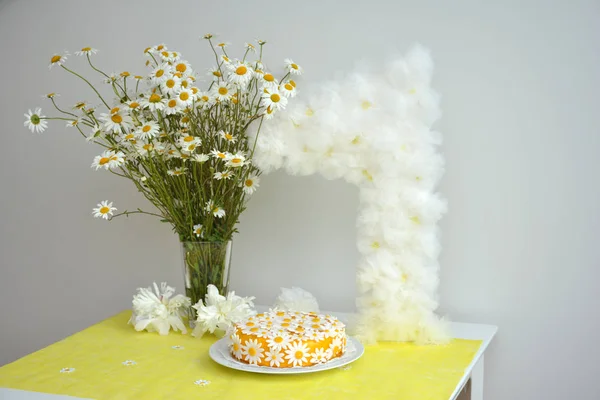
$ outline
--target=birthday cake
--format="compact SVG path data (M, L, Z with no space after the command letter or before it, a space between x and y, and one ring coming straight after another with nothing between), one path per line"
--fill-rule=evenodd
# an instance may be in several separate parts
M247 364L279 368L306 367L327 362L345 353L347 341L344 324L334 317L315 313L271 310L271 311L255 315L242 322L235 324L230 337L230 350L233 357L238 360Z

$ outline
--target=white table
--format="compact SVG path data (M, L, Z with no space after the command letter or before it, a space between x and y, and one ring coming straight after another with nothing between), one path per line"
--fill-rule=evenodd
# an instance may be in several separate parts
M460 339L481 340L482 343L471 363L465 371L449 400L483 400L484 357L484 353L498 330L496 326L466 323L455 323L450 324L452 337ZM86 400L81 398L61 395L56 395L34 392L10 389L0 388L0 400ZM350 314L332 312L328 313L336 316L347 325L350 319ZM259 311L265 311L267 307L256 306Z

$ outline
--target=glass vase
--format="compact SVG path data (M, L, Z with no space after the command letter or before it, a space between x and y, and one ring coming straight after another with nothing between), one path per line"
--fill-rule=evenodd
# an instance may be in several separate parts
M225 242L181 242L182 248L186 296L190 297L192 306L200 300L205 300L205 296L207 292L207 286L211 284L215 286L221 295L226 295L228 290L230 265L232 250L232 241ZM190 306L189 315L189 323L193 326L196 320L196 309Z

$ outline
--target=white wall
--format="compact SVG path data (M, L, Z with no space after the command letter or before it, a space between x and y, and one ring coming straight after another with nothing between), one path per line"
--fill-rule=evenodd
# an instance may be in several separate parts
M184 53L197 68L209 67L210 55L198 35L215 31L238 46L256 37L269 39L267 60L273 65L290 55L305 67L304 83L324 80L360 59L379 60L418 41L432 50L436 64L435 87L443 94L444 117L437 127L445 134L447 173L441 187L451 206L443 224L441 310L455 320L497 324L501 330L487 357L486 399L600 399L597 334L600 328L597 294L600 277L600 247L596 242L600 221L599 157L600 99L600 4L596 1L504 1L494 5L478 1L418 1L289 2L243 2L215 7L188 2L57 1L0 1L0 73L2 146L0 160L1 261L0 280L0 365L12 361L128 307L135 287L166 279L182 288L178 244L168 227L148 218L118 219L109 224L90 217L91 206L108 197L122 210L147 204L128 183L88 168L98 150L58 123L41 135L29 133L22 125L22 114L29 108L47 103L38 95L57 90L64 105L94 97L63 71L46 69L50 53L90 45L100 49L97 62L107 70L143 72L142 48L163 41ZM299 178L277 173L266 178L242 219L235 246L232 287L245 295L256 295L260 303L271 303L280 286L298 285L316 293L325 309L352 310L354 294L356 189L341 182L329 182L317 177ZM68 61L83 70L81 59Z

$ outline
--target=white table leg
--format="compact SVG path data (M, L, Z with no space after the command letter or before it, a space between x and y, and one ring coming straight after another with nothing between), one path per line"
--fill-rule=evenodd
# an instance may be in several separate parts
M482 354L480 358L474 367L471 373L471 400L483 400L483 395L484 373L484 355Z

